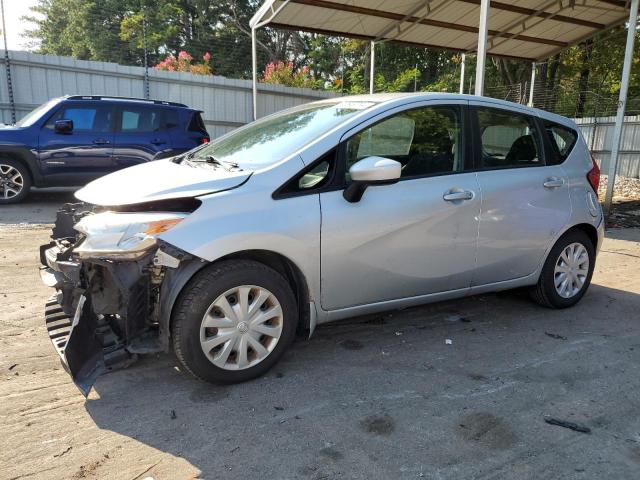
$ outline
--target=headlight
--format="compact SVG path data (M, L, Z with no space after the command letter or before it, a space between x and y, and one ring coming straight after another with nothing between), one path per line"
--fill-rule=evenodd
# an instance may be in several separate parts
M155 245L157 235L170 229L185 218L186 214L170 213L124 213L106 212L98 214L85 216L73 227L78 231L84 234L86 239L73 250L81 257L95 256L136 258Z

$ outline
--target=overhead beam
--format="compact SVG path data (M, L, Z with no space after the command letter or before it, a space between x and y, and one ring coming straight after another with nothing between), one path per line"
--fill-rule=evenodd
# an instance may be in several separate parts
M270 22L268 26L276 29L280 29L292 31L301 31L320 34L330 36L336 36L370 41L375 40L376 36L358 34L338 31L334 30L303 26L278 23L279 22ZM444 47L440 45L399 40L394 39L392 42L402 45L420 48L427 48L460 53L469 53L468 49L449 47ZM516 60L534 61L536 59L532 57L517 56L501 54L491 54L490 57L502 58Z
M554 15L549 12L536 10L500 2L491 1L491 9L506 11L526 15L533 15L542 18L549 18L553 16L553 20L560 22L582 26L598 30L606 28L606 25L600 23L584 20L562 15ZM456 0L461 2L480 6L481 0Z
M341 4L324 0L290 0L291 3L317 7L331 10L340 11L399 21L405 19L405 15L393 12L374 9L347 4ZM422 25L477 34L480 30L476 27L424 18L414 17L409 17L405 21ZM565 48L570 45L566 42L523 35L515 35L514 39L532 43L542 44ZM487 33L492 36L502 36L506 33L499 31L491 30ZM344 31L341 35L345 35Z

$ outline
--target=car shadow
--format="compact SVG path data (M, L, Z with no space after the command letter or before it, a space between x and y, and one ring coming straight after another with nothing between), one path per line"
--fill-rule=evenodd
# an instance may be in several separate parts
M35 225L42 224L49 224L54 222L56 217L56 211L65 203L79 201L74 198L74 193L77 188L57 188L53 189L33 189L22 203L14 204L0 205L0 225L29 224Z
M261 478L355 478L374 468L382 478L392 478L413 459L444 466L488 467L490 459L473 455L462 458L488 436L469 444L456 431L460 411L509 411L509 418L499 420L506 431L493 429L491 435L503 433L495 447L508 452L518 450L516 438L528 435L529 425L517 426L520 419L547 407L540 389L554 391L556 401L588 402L583 391L560 390L560 382L616 382L612 378L600 376L598 352L625 347L627 341L640 338L640 324L632 319L640 301L640 294L593 284L578 306L565 310L550 310L535 305L522 290L484 295L349 320L320 326L310 341L298 340L270 373L253 381L235 385L211 385L194 379L181 371L172 355L152 355L129 368L100 377L85 407L98 427L124 435L173 456L184 458L206 478L241 478L253 473ZM573 355L594 378L577 376L575 365L566 359ZM533 387L527 374L544 368L544 377Z

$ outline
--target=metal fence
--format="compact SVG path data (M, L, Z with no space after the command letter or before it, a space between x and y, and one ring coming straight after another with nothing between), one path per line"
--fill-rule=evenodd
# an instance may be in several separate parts
M17 120L32 109L52 98L67 94L124 96L145 98L145 69L141 67L125 66L112 63L79 60L68 57L42 55L18 51L9 51L11 79ZM214 76L149 69L149 98L178 102L203 110L203 117L210 135L214 138L252 120L252 86L251 81ZM266 84L259 84L258 115L263 116L289 107L335 95L328 92ZM2 50L0 56L0 122L11 123L11 108L5 56Z
M594 157L600 162L600 166L603 173L608 172L615 119L614 115L609 117L596 117L573 119L578 125ZM620 145L617 169L617 174L625 177L640 178L640 116L626 116L624 123Z

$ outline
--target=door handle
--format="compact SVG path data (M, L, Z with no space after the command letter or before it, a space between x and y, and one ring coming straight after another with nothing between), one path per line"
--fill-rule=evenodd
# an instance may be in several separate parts
M166 141L159 139L153 139L150 143L154 145L161 145L166 143Z
M92 143L97 145L101 145L110 144L110 141L105 139L94 139Z
M443 199L446 201L457 201L470 200L474 198L474 193L471 191L460 191L450 190L443 195Z
M547 178L543 184L544 187L549 189L562 187L565 183L564 179L556 177L549 177L551 178Z

